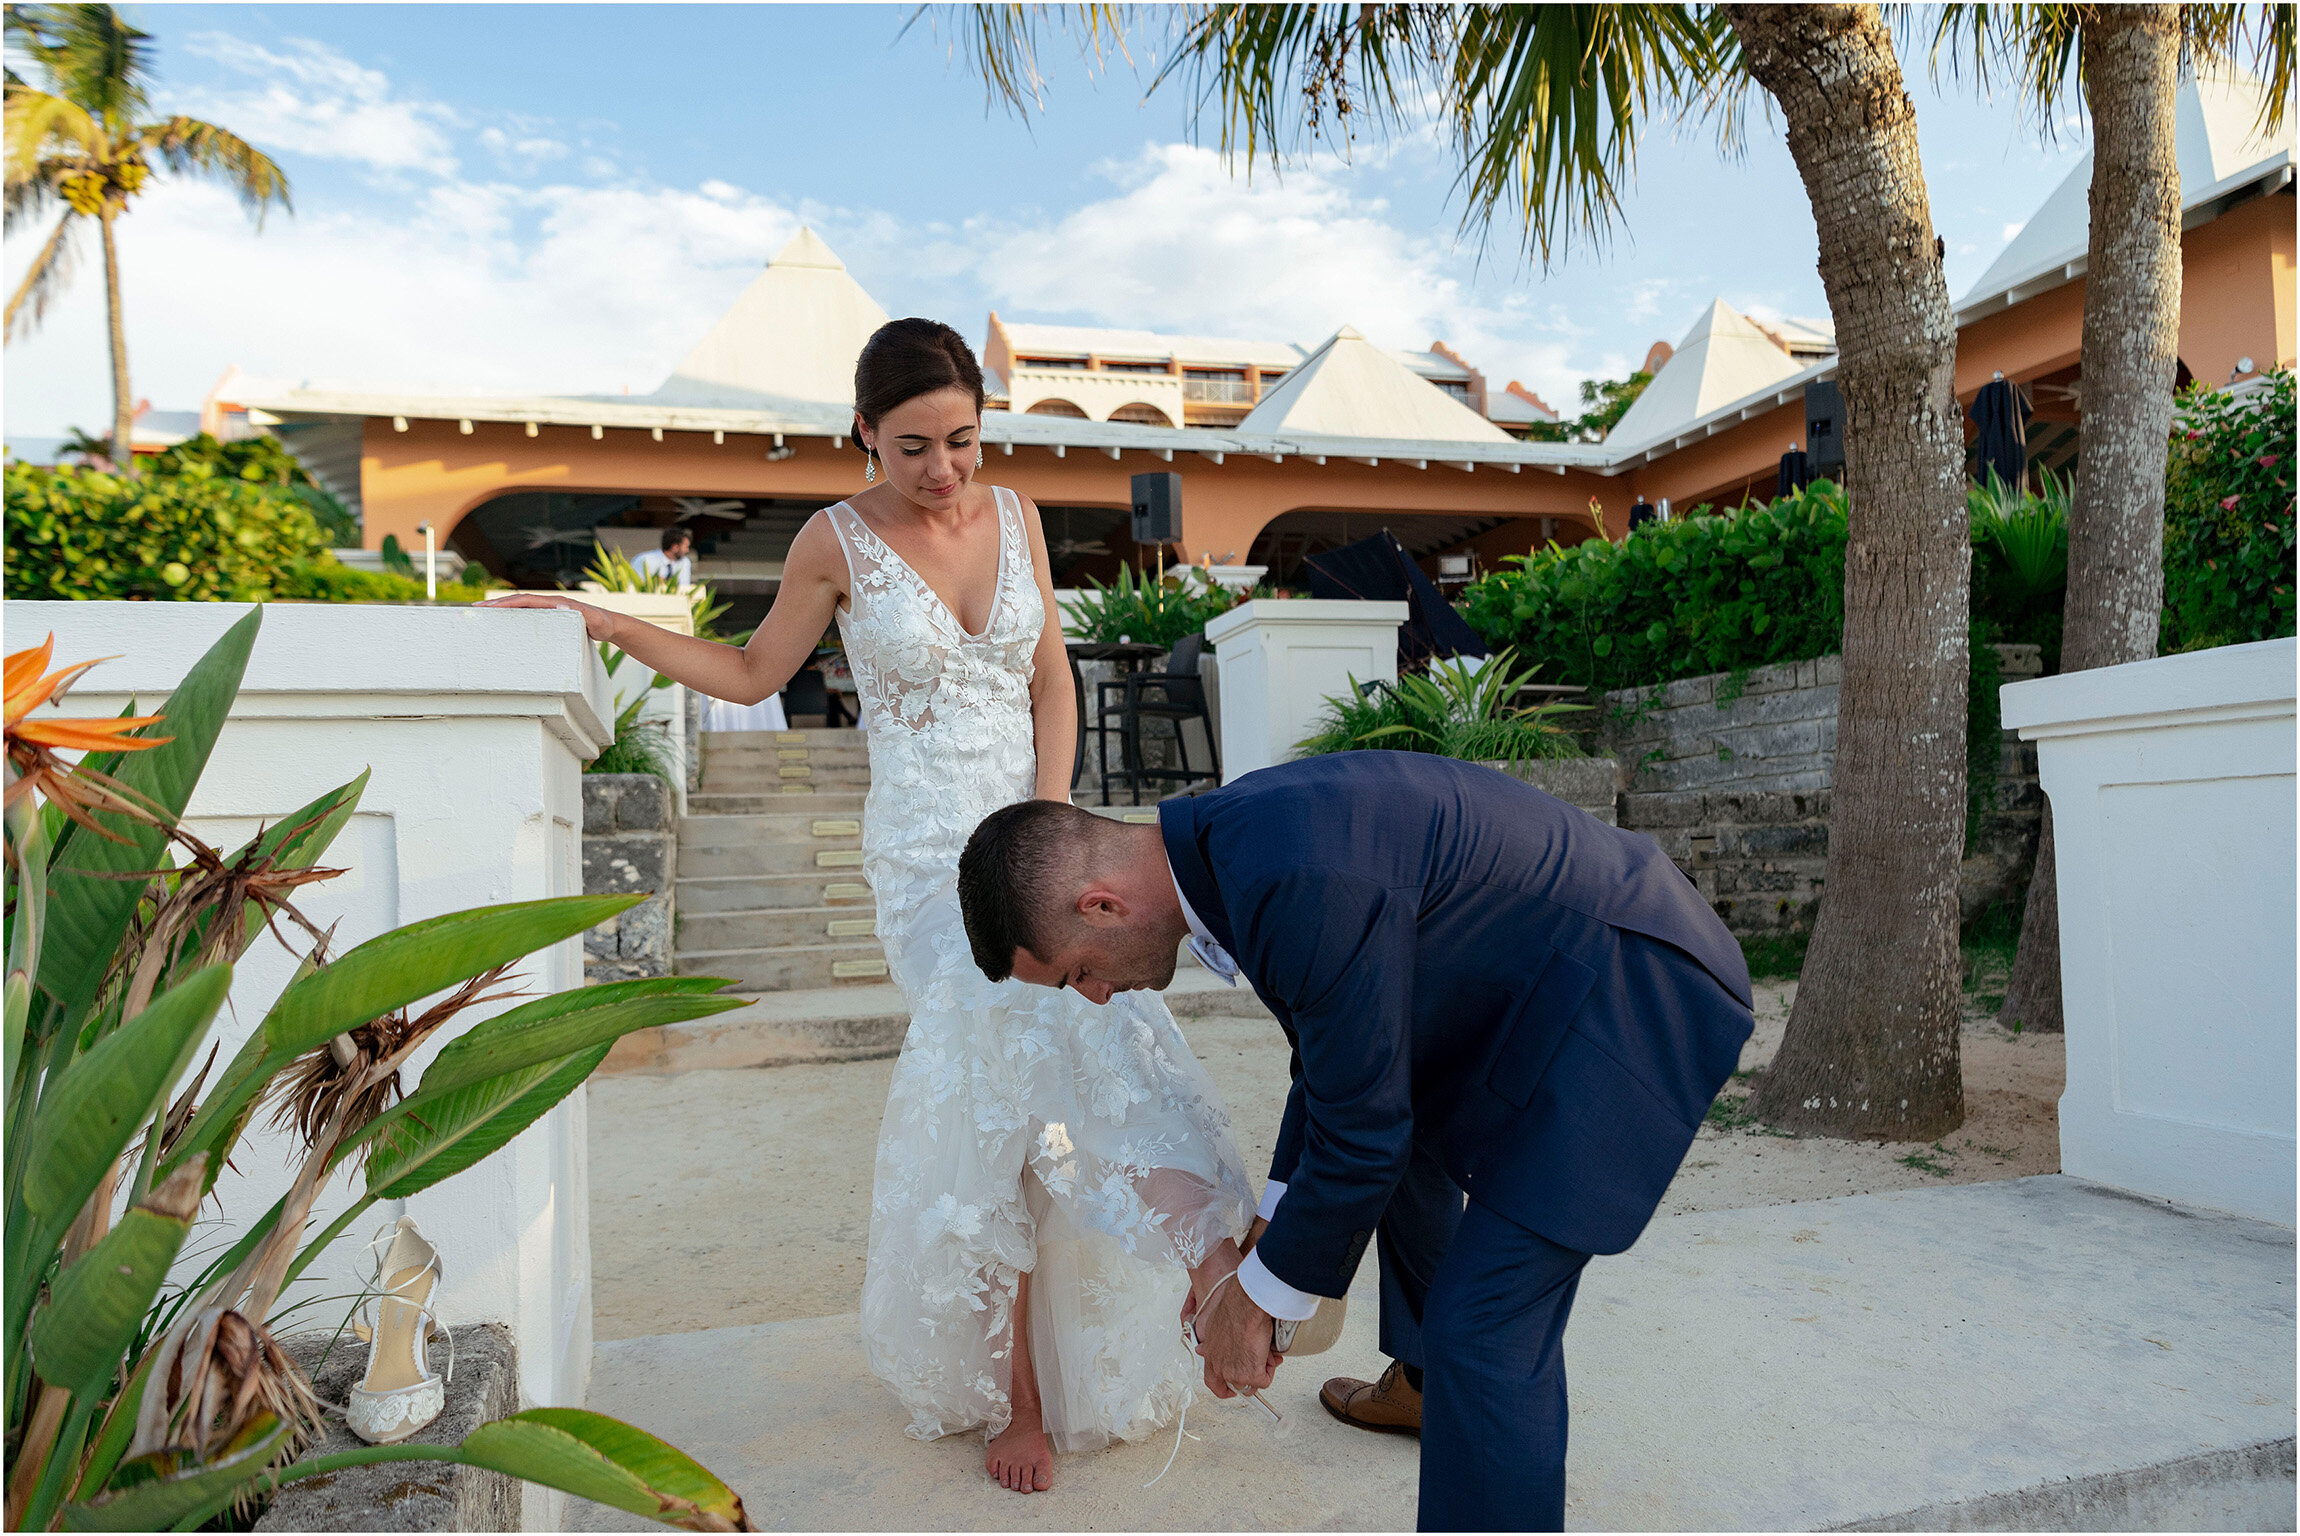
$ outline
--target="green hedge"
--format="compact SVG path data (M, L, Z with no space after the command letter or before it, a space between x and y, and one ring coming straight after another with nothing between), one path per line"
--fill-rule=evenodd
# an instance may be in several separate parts
M47 468L13 460L5 466L6 596L11 599L128 599L265 600L295 567L325 549L326 537L310 509L286 489L219 473L214 463L190 462L175 473L127 477L83 467Z
M1542 679L1610 690L1811 657L1835 651L1841 643L1846 510L1842 489L1821 480L1797 495L1728 516L1702 514L1644 525L1619 545L1595 538L1570 547L1550 546L1470 583L1461 601L1464 616L1490 644L1514 647L1522 660L1539 664Z
M2184 396L2167 476L2164 616L2160 649L2167 653L2295 635L2294 378L2288 370L2270 374L2263 389L2241 400L2218 391L2196 388Z

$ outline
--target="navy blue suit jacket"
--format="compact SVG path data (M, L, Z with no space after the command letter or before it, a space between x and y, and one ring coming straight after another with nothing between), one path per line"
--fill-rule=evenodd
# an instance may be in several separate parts
M1258 1249L1272 1272L1302 1291L1343 1296L1418 1135L1434 1135L1448 1172L1473 1200L1563 1246L1594 1254L1626 1250L1651 1216L1752 1028L1748 972L1738 944L1680 871L1644 835L1620 831L1495 769L1418 753L1358 750L1255 771L1222 790L1160 804L1161 833L1181 891L1281 1023L1298 1056L1271 1172L1288 1190Z

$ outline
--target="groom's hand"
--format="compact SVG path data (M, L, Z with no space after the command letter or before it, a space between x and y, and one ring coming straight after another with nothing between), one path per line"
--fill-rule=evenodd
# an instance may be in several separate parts
M1226 1399L1236 1395L1235 1388L1250 1387L1258 1390L1270 1386L1282 1358L1272 1351L1273 1321L1233 1279L1214 1294L1212 1288L1237 1269L1242 1259L1236 1245L1226 1239L1193 1275L1193 1296L1202 1299L1193 1319L1207 1387L1215 1396Z

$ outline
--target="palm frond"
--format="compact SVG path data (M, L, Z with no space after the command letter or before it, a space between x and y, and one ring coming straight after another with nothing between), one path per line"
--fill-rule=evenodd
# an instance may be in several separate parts
M13 6L7 13L7 37L46 73L51 90L78 104L94 117L114 125L127 124L147 108L145 82L150 76L151 36L127 23L110 4L93 4Z
M76 243L72 240L79 214L66 210L7 303L4 321L0 321L0 332L12 340L34 328L67 285L76 262Z
M1076 39L1081 54L1096 70L1104 65L1106 49L1129 57L1125 34L1131 7L1102 4L1069 6L976 4L964 6L918 6L904 24L897 38L928 18L939 37L949 23L950 51L955 56L963 46L972 69L983 80L990 103L1020 114L1033 109L1044 111L1047 77L1040 63L1042 36L1049 28Z
M139 146L160 156L173 172L202 175L230 186L260 228L268 206L274 203L292 213L292 200L286 175L270 158L227 129L193 118L178 115L138 129Z
M1248 171L1265 158L1274 164L1309 141L1327 140L1346 153L1358 123L1386 131L1400 120L1402 103L1436 87L1452 26L1450 9L1435 5L1228 5L1205 6L1190 16L1174 49L1151 84L1153 91L1177 74L1187 74L1194 97L1194 126L1213 116L1223 154L1243 157Z
M101 156L109 149L109 139L100 124L80 106L60 96L25 88L11 88L5 97L4 162L6 184L12 196L20 185L52 185L65 170L84 158ZM58 161L57 151L70 151L70 158Z

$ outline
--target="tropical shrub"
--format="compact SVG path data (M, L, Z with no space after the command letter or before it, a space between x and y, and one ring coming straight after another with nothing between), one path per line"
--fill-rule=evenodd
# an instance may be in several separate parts
M1064 629L1072 639L1108 643L1126 640L1169 648L1179 639L1202 632L1209 621L1248 599L1205 578L1196 567L1178 566L1172 572L1139 580L1131 567L1121 566L1116 583L1108 586L1087 577L1088 591L1063 606Z
M219 475L278 489L311 512L332 548L357 547L361 539L356 519L336 497L312 481L299 462L275 437L267 433L224 442L204 432L155 455L142 468L146 475L176 475L197 462L211 465Z
M229 856L205 844L180 821L235 696L262 617L260 607L233 626L186 674L159 715L69 720L35 714L93 662L48 673L48 645L6 657L5 1122L5 1391L10 1529L192 1530L274 1485L374 1461L423 1459L490 1467L688 1529L751 1529L739 1497L693 1460L632 1426L580 1410L539 1408L479 1427L458 1446L381 1445L298 1461L318 1422L311 1385L271 1336L285 1289L377 1200L406 1198L487 1157L580 1085L624 1032L731 1009L719 979L673 976L542 995L470 1027L436 1055L411 1094L398 1081L409 1056L463 1010L506 996L496 988L523 957L618 914L641 896L573 897L479 908L414 923L340 953L295 907L298 888L342 872L317 865L362 798L365 773L268 826ZM289 1192L184 1285L167 1283L198 1208L265 1103L300 1146L301 1168ZM231 1061L191 1072L244 951L267 931L306 949L294 977ZM309 1218L330 1177L358 1174L365 1189L342 1216L306 1242ZM89 754L68 767L58 750Z
M1432 662L1424 672L1328 699L1318 732L1295 747L1304 756L1372 748L1421 752L1477 762L1518 761L1583 756L1573 738L1555 723L1558 716L1587 706L1553 703L1521 708L1513 702L1537 669L1516 667L1511 652L1503 650L1479 664L1459 658Z
M392 570L374 571L345 566L332 552L323 551L312 558L294 563L275 582L271 596L280 600L411 603L427 601L424 579ZM437 601L451 605L480 602L495 584L481 566L466 566L464 580L439 582Z
M2008 488L1992 472L1986 484L1968 487L1967 500L1973 550L1971 605L1975 643L2038 643L2049 670L2058 666L2068 562L2068 515L2071 491L2070 478L2045 470L2039 472L2040 490L2031 494Z
M621 708L616 717L612 742L585 766L584 772L605 774L650 773L670 784L674 778L667 757L667 725L661 720L642 721L639 717L650 693L673 685L673 679L656 673L649 686ZM625 652L603 641L597 646L605 670L611 680L625 659Z
M1835 651L1841 643L1846 512L1843 492L1831 482L1819 481L1796 495L1726 516L1706 513L1645 525L1621 544L1595 538L1569 548L1555 546L1510 560L1466 587L1460 604L1467 620L1491 645L1508 646L1552 679L1604 691L1811 657Z
M2268 374L2261 389L2243 398L2198 387L2182 396L2167 477L2165 548L2165 610L2160 649L2166 653L2294 635L2295 629L2294 379L2287 369Z
M680 590L676 578L666 573L641 572L617 549L599 544L594 561L584 570L584 577L604 591L673 594ZM688 587L694 636L709 640L729 639L717 629L715 621L727 611L730 605L717 602L710 586L697 583Z
M280 488L225 474L213 463L194 460L172 474L148 474L134 479L87 467L48 468L11 460L5 467L6 596L11 599L117 599L264 600L298 563L316 557L328 544L310 508Z

